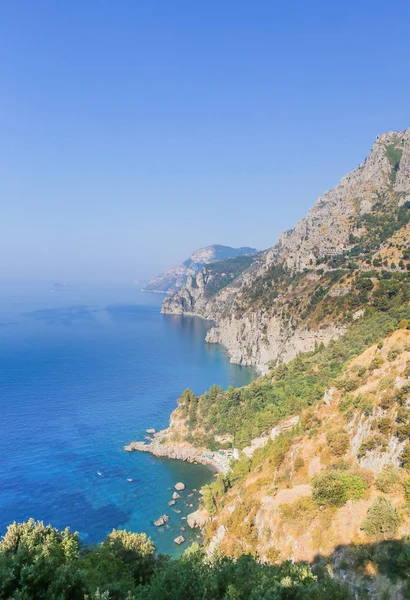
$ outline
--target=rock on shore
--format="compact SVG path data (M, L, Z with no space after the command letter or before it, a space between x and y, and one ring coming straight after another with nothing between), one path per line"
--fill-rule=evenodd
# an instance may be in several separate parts
M124 446L124 450L130 452L135 451L148 452L157 457L186 461L187 462L204 464L211 466L218 471L223 471L222 466L212 459L202 454L203 450L194 447L187 444L178 444L170 440L171 430L168 428L154 434L153 439L150 444L142 441L134 441Z
M209 517L208 512L204 509L199 509L191 513L187 517L187 521L188 525L192 528L198 528L202 529L205 525Z
M182 535L178 536L178 537L174 539L174 542L179 545L180 545L185 542L185 538Z
M154 524L156 527L160 527L162 526L169 521L169 517L166 515L162 515L158 520L154 522Z

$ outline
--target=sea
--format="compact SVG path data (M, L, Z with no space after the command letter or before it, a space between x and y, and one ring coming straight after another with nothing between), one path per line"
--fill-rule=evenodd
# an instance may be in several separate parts
M256 376L252 369L231 364L222 346L204 343L210 323L198 318L160 315L162 295L143 293L130 285L56 285L52 282L18 283L0 284L0 536L5 534L8 524L33 518L78 532L84 544L99 543L114 528L146 533L152 538L159 552L178 556L200 533L189 528L183 518L198 507L198 494L192 491L214 480L214 472L208 467L154 457L146 453L126 453L122 447L133 440L143 440L149 428L164 429L181 393L187 386L198 395L215 383L224 387L246 385ZM177 481L185 483L186 489L173 507L169 505ZM154 521L166 513L170 518L166 526L155 528ZM181 533L187 541L178 547L173 540Z

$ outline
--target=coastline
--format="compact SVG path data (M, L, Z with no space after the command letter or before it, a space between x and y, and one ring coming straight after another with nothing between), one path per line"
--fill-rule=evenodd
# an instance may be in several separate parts
M223 348L231 364L235 364L239 366L253 369L256 374L256 378L263 376L269 373L269 366L265 363L246 364L240 360L239 361L233 360L232 354L228 347L219 340L208 339L208 332L205 337L205 343L210 344L217 344ZM214 318L206 317L200 314L192 312L171 312L164 309L163 304L160 313L165 316L173 316L195 318L201 319L202 321L209 322L211 325L210 329L217 326L217 322Z
M138 451L141 452L147 452L158 458L164 458L205 465L210 467L218 473L226 473L229 468L229 464L232 459L232 457L226 453L222 454L213 452L208 449L195 447L186 443L182 444L175 443L168 439L172 430L168 428L155 433L145 441L132 441L128 444L124 446L124 450L128 452Z

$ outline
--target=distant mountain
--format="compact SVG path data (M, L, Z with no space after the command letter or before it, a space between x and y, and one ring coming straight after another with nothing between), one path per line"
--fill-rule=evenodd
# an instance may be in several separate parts
M293 230L282 233L274 246L256 255L245 268L229 265L206 266L177 292L163 301L162 313L195 315L214 321L215 326L207 332L207 341L222 343L234 363L245 365L257 365L264 371L271 362L287 362L301 353L313 350L316 346L341 336L351 324L365 312L379 305L379 297L391 277L399 289L403 286L410 293L410 128L405 131L389 132L378 136L365 162L352 172L344 176L337 186L320 197L304 218L297 222ZM384 298L387 309L392 300Z
M162 274L151 280L143 291L152 292L171 293L176 291L186 284L188 276L196 276L205 265L233 258L253 255L257 253L256 249L248 247L235 248L221 245L215 244L194 251L189 258L177 267L166 270Z

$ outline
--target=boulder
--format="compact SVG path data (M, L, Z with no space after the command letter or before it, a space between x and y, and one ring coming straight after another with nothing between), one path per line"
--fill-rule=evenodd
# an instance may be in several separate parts
M146 432L146 433L150 434L154 434L156 433L156 429L154 428L149 428L151 429L147 429Z
M178 537L174 539L174 542L179 545L180 545L185 542L185 538L182 535L178 536Z
M170 500L172 501L168 502L168 505L171 506L175 505L176 503L176 501L174 500Z
M168 523L169 517L166 515L162 515L158 520L154 522L154 524L156 527L160 527L164 525L167 521Z
M180 482L179 482L175 485L175 489L178 491L181 491L185 489L185 487L186 487L184 483Z
M192 528L203 528L205 525L208 519L208 514L206 510L204 509L200 509L198 510L193 512L188 515L187 520L188 525Z
M179 492L175 492L172 494L172 498L175 500L180 498L180 494L177 493Z

